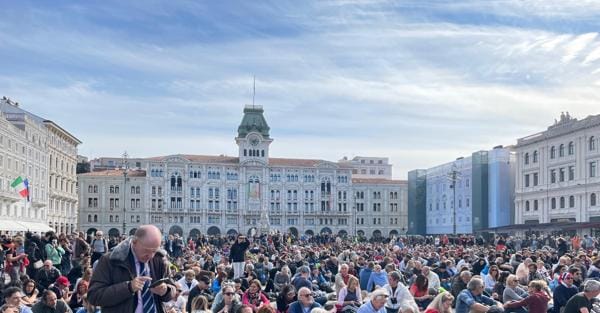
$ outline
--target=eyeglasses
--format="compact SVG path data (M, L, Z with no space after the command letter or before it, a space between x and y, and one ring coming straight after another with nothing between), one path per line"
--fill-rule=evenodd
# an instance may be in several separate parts
M228 293L224 293L224 295L229 296L231 296L235 294L232 292L226 292Z

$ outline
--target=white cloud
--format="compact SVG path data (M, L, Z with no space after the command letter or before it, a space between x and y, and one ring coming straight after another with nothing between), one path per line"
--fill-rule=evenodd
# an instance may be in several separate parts
M89 30L57 25L39 29L26 27L20 32L0 31L0 39L11 53L34 55L56 69L45 71L43 66L15 73L0 72L2 92L22 103L25 108L58 122L83 140L82 152L92 156L117 155L127 149L133 157L182 153L213 154L235 154L234 138L244 105L252 100L252 74L257 76L256 103L264 106L275 140L272 151L277 156L323 158L335 161L345 155L370 155L389 156L394 164L395 177L404 178L407 171L416 167L430 167L498 144L511 145L519 138L545 129L562 110L579 117L598 113L600 70L600 43L596 33L570 33L514 26L463 24L424 18L420 20L407 10L390 10L390 3L381 1L314 2L294 12L283 4L282 14L304 30L290 35L271 35L265 30L253 30L261 35L208 42L191 39L187 42L157 44L122 36L110 30L90 34ZM449 12L488 10L503 16L541 16L545 18L591 15L579 5L549 3L533 2L533 9L518 1L509 1L505 7L496 1L435 4L414 1L407 5ZM141 19L166 18L177 13L177 9L169 9ZM189 14L202 16L202 7L191 5ZM269 8L274 15L282 8Z

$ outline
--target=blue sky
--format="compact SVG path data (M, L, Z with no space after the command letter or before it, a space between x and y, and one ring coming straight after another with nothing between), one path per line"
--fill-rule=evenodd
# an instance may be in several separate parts
M0 21L0 94L19 102L25 109L61 124L84 142L79 153L91 157L121 155L124 150L134 157L174 154L237 154L234 140L244 105L252 102L252 77L256 74L256 103L264 106L272 137L271 156L318 158L337 160L344 156L388 156L394 165L394 177L405 179L407 170L431 167L478 150L516 143L516 139L544 130L564 110L579 118L600 113L600 37L600 1L528 1L524 0L452 1L415 1L343 0L339 1L17 1L2 3L3 17Z

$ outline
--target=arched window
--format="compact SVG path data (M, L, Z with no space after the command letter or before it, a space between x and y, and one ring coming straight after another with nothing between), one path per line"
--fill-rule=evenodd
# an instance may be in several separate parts
M564 145L565 144L561 144L559 147L559 157L564 157L564 151L565 153L564 148L565 150Z
M530 203L531 202L527 201L525 203L525 211L530 211Z
M568 147L568 153L569 155L573 155L574 153L574 144L571 140L571 142L569 142Z
M571 208L575 207L575 198L574 196L570 196L569 199L569 207Z
M537 163L538 161L538 152L537 150L533 152L533 163Z
M243 152L243 156L247 156L247 149L244 149Z
M565 208L565 199L564 197L560 197L560 206L561 210L563 208Z
M591 151L595 150L595 137L593 136L592 135L589 139L589 150Z
M261 157L265 157L265 153L264 150L261 150Z
M92 218L91 214L88 214L87 220L88 222L92 222Z
M110 215L109 218L109 222L111 222L112 224L113 220L113 215Z
M135 189L136 193L136 194L140 194L140 187L138 186L136 186L136 191Z
M529 153L525 153L524 158L524 163L525 165L529 164Z
M597 202L597 197L595 193L592 193L590 196L590 206L596 206Z
M556 209L556 198L552 198L551 201L551 207L552 209Z
M556 150L555 146L552 146L550 150L550 158L553 159L556 157Z
M533 210L536 211L538 210L538 200L534 200L533 205Z
M96 215L94 215L93 222L98 222L98 216Z

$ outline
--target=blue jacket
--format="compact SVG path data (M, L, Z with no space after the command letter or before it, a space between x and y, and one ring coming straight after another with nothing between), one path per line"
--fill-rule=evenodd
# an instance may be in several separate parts
M302 306L302 304L298 301L292 302L289 306L287 313L304 313ZM309 312L314 308L320 308L321 306L319 303L315 302L314 301L311 305L310 309L308 310Z
M371 273L374 271L366 266L365 268L361 269L359 273L359 279L361 290L367 290L367 285L371 275Z
M388 283L387 274L386 272L382 270L383 271L377 272L372 272L368 281L366 290L369 292L373 290L376 284L377 285L381 287L382 287Z

